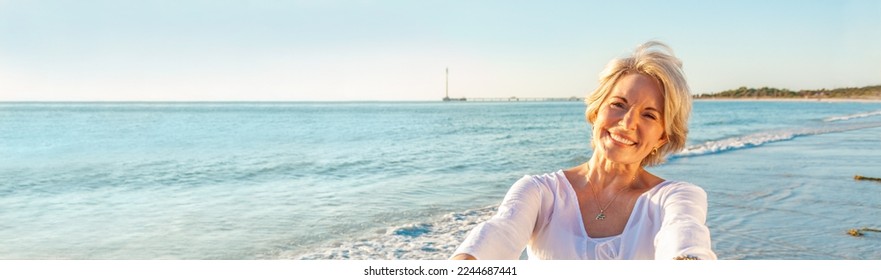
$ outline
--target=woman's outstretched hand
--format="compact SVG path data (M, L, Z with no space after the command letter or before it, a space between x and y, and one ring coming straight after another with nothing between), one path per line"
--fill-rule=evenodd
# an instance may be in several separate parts
M451 257L450 260L475 260L477 259L473 256L469 254L464 253L460 253Z

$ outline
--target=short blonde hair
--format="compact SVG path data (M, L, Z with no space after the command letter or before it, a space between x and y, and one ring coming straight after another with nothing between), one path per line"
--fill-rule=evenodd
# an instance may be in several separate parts
M626 74L634 73L643 74L653 78L659 83L664 99L664 129L667 142L659 148L657 153L649 155L641 161L641 166L653 166L664 162L666 156L679 151L685 147L688 130L687 125L691 110L692 102L691 94L682 69L682 62L674 56L671 48L663 43L653 41L649 41L637 47L631 56L610 61L599 77L599 86L584 99L587 106L585 114L588 122L593 125L602 104L609 95L617 82Z

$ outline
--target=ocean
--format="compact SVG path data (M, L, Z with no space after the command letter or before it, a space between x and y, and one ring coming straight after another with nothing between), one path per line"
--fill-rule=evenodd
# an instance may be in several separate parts
M578 165L590 158L590 127L584 120L584 104L576 102L466 102L114 103L0 103L0 259L446 259L475 224L491 216L511 184L524 175L548 173ZM704 188L709 194L708 222L719 259L881 259L881 232L868 232L859 238L847 234L848 229L881 228L881 182L853 180L855 175L881 177L881 103L835 102L695 101L687 149L648 171L667 179L688 181Z

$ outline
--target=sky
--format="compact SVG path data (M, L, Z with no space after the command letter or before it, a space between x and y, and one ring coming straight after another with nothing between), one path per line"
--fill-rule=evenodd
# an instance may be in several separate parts
M449 68L450 97L561 97L582 96L596 88L598 75L609 60L627 55L638 45L651 39L667 43L681 60L693 93L709 93L742 87L774 87L794 90L881 85L881 1L524 1L510 0L304 1L156 0L152 1L98 0L0 0L0 101L399 101L440 100L445 94L445 69Z

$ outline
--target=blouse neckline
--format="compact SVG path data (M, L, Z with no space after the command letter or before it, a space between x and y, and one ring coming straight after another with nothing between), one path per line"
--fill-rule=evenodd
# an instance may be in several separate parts
M603 243L615 240L620 238L630 229L637 211L636 207L640 204L645 197L648 197L648 193L654 189L665 185L671 181L665 180L640 194L634 204L634 207L629 216L624 228L620 234L612 236L602 237L592 237L588 234L584 224L584 219L582 215L579 203L574 188L566 176L562 169L556 173L563 178L567 187L568 185L567 191L570 196L574 198L577 207L576 211L582 235L584 237L588 240L598 243Z

